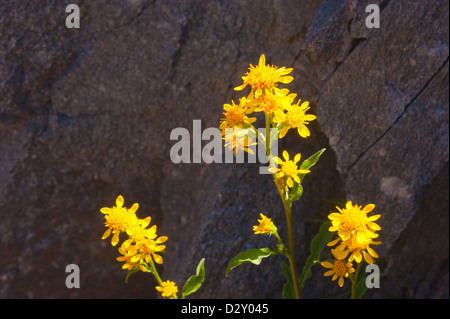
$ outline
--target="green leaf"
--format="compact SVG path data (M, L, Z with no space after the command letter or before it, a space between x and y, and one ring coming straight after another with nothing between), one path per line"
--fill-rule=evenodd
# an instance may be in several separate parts
M305 280L311 277L311 269L315 262L315 261L320 260L320 254L323 249L332 238L332 233L328 230L331 226L331 222L326 222L321 225L318 234L312 239L310 247L310 255L307 259L302 274L299 279L300 285L302 287L304 287Z
M296 201L302 196L303 192L303 186L300 184L294 182L294 185L291 192L289 194L289 199L291 202Z
M128 280L129 276L141 270L138 268L134 268L130 270L129 270L126 276L125 281L127 284L128 282Z
M291 271L289 265L283 262L281 262L283 276L286 278L287 282L283 285L282 298L285 299L294 299L296 298L295 291L293 284Z
M302 163L300 166L300 170L308 170L313 166L316 164L320 157L326 149L324 148L323 148L304 161ZM299 174L300 181L302 181L304 177L307 174Z
M263 258L266 258L273 254L277 254L277 252L272 250L268 248L263 248L259 249L249 249L235 256L229 264L226 270L226 276L227 276L230 270L240 265L245 262L250 262L256 265L259 265Z
M205 258L203 258L199 263L196 270L196 275L191 276L186 282L183 288L182 289L182 299L198 290L202 284L204 280L205 276L205 272L204 265Z

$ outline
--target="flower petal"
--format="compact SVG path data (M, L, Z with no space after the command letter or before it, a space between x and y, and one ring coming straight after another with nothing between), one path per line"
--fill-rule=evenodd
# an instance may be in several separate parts
M122 207L124 203L124 199L123 196L119 195L116 199L116 207L120 208Z
M334 271L332 270L330 270L326 272L322 275L326 276L330 276L334 275Z
M323 267L333 269L334 267L334 266L331 262L325 261L320 264L323 266Z
M130 212L134 213L138 210L139 206L139 205L138 203L134 203L130 209Z
M370 204L366 205L363 209L366 213L371 212L375 207L375 205L373 204Z
M112 229L110 228L108 228L105 232L102 237L102 239L105 239L110 236L111 232Z
M259 60L258 66L261 67L265 66L266 60L265 61L265 56L266 55L262 54Z

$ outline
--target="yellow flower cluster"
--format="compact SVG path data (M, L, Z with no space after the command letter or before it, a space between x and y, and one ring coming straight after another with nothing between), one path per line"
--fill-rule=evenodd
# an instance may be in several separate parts
M260 213L261 219L258 220L259 224L260 225L253 226L253 230L255 234L258 234L271 235L277 232L277 228L271 220L271 219L264 215L265 214Z
M309 170L302 170L298 168L297 164L301 158L301 153L296 154L293 161L289 159L289 155L287 151L284 150L283 153L284 161L277 157L274 157L275 162L280 165L279 169L274 167L269 169L269 171L276 174L275 182L279 188L283 189L286 185L290 187L294 187L293 186L294 181L300 184L300 179L299 174L306 174L310 172Z
M299 136L306 138L311 134L306 126L309 122L314 120L317 116L305 112L309 110L309 102L300 103L300 99L296 104L294 100L297 95L284 88L282 89L278 88L278 83L287 84L293 81L293 77L287 75L292 72L292 68L281 67L281 68L267 64L264 54L260 57L257 67L250 65L249 71L242 78L244 83L234 89L238 91L250 86L251 90L248 96L239 99L239 104L235 104L233 100L230 104L224 104L224 117L221 118L220 127L225 140L236 140L236 136L227 136L234 133L227 132L226 129L230 129L231 132L236 129L244 129L252 127L252 123L256 122L256 117L248 117L254 112L263 112L268 116L271 123L278 128L279 136L281 138L285 136L289 129L297 129ZM236 142L226 144L236 151L245 151L250 152L247 146L256 144L252 140L248 141L241 138L241 143Z
M377 215L367 216L375 208L375 204L369 204L364 207L352 204L349 200L344 208L336 207L339 212L329 214L328 218L331 220L332 225L328 230L337 233L338 237L327 245L331 247L339 244L332 252L336 260L332 263L327 261L322 263L322 266L333 269L323 275L328 276L333 275L333 280L339 277L339 285L343 286L343 278L355 271L352 267L352 262L361 263L363 259L369 264L374 264L373 258L378 258L378 254L369 245L378 245L382 242L372 240L380 236L375 232L381 230L380 226L374 222L379 219L381 215ZM348 262L344 261L348 256Z
M169 281L162 282L161 285L156 287L156 290L160 291L162 293L162 297L167 298L175 298L178 291L178 287L174 284L176 283L172 281L167 280Z
M101 238L106 239L113 233L111 244L115 247L119 241L119 234L123 232L128 235L128 239L124 241L118 251L124 256L118 257L118 261L126 261L122 268L130 270L134 268L139 268L145 272L147 271L143 265L142 261L149 263L151 257L157 264L162 264L163 260L161 256L157 253L161 252L165 249L165 245L160 245L169 238L164 236L157 238L156 231L156 224L149 228L151 217L140 219L136 216L136 212L139 206L136 202L129 210L123 206L124 202L124 198L120 194L116 200L116 206L111 208L105 207L100 210L105 216L105 226L108 228Z
M157 229L156 225L149 227L151 218L139 219L136 214L139 205L135 203L128 209L124 206L124 199L120 194L116 200L116 206L111 207L104 207L99 210L104 214L106 230L101 239L106 239L113 233L111 242L112 246L116 246L119 242L119 235L124 232L129 236L121 245L118 250L121 255L117 260L124 263L121 268L129 271L136 270L140 270L143 272L149 272L151 267L149 265L154 263L163 264L163 259L160 254L167 247L161 244L168 240L168 236L162 236L158 237L156 233ZM177 290L176 284L171 281L170 288L165 288L164 283L162 287L156 287L157 290L163 292L163 297L173 297Z

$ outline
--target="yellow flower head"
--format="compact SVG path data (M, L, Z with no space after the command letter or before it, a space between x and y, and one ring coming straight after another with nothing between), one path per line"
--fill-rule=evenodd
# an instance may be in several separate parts
M248 152L250 154L254 154L253 150L247 147L257 145L257 143L253 141L253 139L247 135L247 130L239 128L230 131L226 130L224 139L225 141L225 147L229 147L229 150L233 150L234 155L236 156L237 152L242 151Z
M300 105L299 106L300 100L295 104L285 104L285 110L280 110L278 109L274 111L275 116L273 120L275 123L279 123L282 128L279 133L279 137L282 138L285 136L289 129L297 129L298 134L302 137L306 138L310 136L310 132L306 125L311 121L315 120L316 116L312 114L306 114L306 111L310 109L308 100Z
M139 269L144 272L147 272L146 268L140 262L140 258L136 258L137 252L136 247L134 246L129 246L125 249L123 246L118 249L119 252L122 256L116 258L117 261L122 262L126 262L122 265L122 269L130 270L135 269Z
M274 157L275 162L282 166L279 168L274 167L269 169L269 171L276 174L277 178L286 178L286 183L289 187L293 187L293 181L300 183L300 179L299 174L306 174L310 172L309 170L302 170L298 168L297 164L301 158L301 153L296 154L293 161L289 159L289 154L285 149L283 152L283 156L285 160L284 163L279 157Z
M324 276L333 276L332 279L333 281L339 278L338 283L340 287L342 287L344 283L344 278L348 278L349 274L355 272L355 270L351 262L347 262L339 257L335 250L331 250L331 251L335 258L336 258L334 262L325 261L321 263L322 266L331 270L328 271L324 273Z
M136 243L147 239L150 240L154 239L158 236L156 234L157 228L156 224L149 228L146 228L149 224L151 220L151 217L146 217L148 218L138 220L138 223L127 229L127 233L130 237L125 241L123 242L122 247L126 248L134 242Z
M176 295L178 291L178 287L174 284L176 283L172 281L167 280L169 281L162 282L161 285L162 286L157 286L155 287L158 292L159 290L162 294L162 297L167 298L176 298Z
M136 242L135 246L137 251L137 257L132 261L143 260L147 263L151 263L151 257L156 263L161 264L163 263L163 258L158 254L161 252L167 247L161 244L168 240L168 236L162 236L154 240L145 238Z
M279 68L275 66L267 65L265 63L265 57L262 53L257 67L250 65L249 71L242 77L243 81L242 85L235 88L235 90L239 91L244 89L247 85L251 85L251 92L248 98L252 99L252 94L256 98L263 94L271 94L274 92L281 91L276 86L278 82L285 84L289 83L293 81L293 76L285 76L292 71L292 67L287 69L284 67Z
M258 97L254 102L258 107L254 110L257 112L263 112L268 115L274 114L275 110L281 111L281 112L293 102L296 96L295 93L288 94L290 90L286 89L282 89L273 94L263 94Z
M255 107L254 108L253 103L248 103L247 99L244 97L239 100L239 104L237 106L232 100L232 104L224 104L224 108L225 112L224 111L225 118L221 118L220 128L222 131L222 135L225 135L225 128L236 128L234 127L244 128L248 126L256 121L256 117L248 118L247 115L253 112Z
M336 231L338 235L337 239L329 243L328 246L333 246L342 240L342 243L336 248L336 252L339 254L340 258L344 258L350 253L349 261L355 261L359 264L363 259L369 264L374 264L373 258L378 258L377 253L368 245L378 245L382 243L378 241L372 241L379 236L375 232L381 229L379 225L373 222L380 218L380 215L366 216L375 208L375 204L369 204L364 207L352 204L352 202L348 201L345 208L341 209L338 206L339 213L331 213L328 217L331 221L332 225L328 231Z
M105 226L108 228L104 234L103 233L102 239L108 238L112 231L113 235L111 242L113 246L117 245L119 239L119 235L121 232L125 232L129 229L135 227L138 223L138 219L135 213L139 206L136 202L130 209L123 207L124 202L124 198L120 194L116 200L116 206L110 208L106 207L99 209L105 216Z
M270 218L267 217L261 213L260 212L261 219L258 220L259 224L260 225L254 226L253 227L253 231L257 234L264 234L269 235L274 234L277 230L277 228L273 223Z
M351 201L348 201L345 208L341 209L338 206L339 213L332 213L327 217L331 220L332 224L329 230L332 231L337 231L342 240L344 241L354 236L358 237L360 242L367 241L367 238L375 238L379 236L374 232L382 229L379 225L373 222L379 219L381 215L374 215L369 217L366 215L375 208L375 204L369 204L364 207L356 205L353 205Z
M350 262L355 261L358 263L360 263L364 257L364 260L369 264L373 264L374 262L373 258L379 258L378 254L368 245L378 245L382 243L379 241L374 241L370 238L358 236L354 236L343 242L336 248L336 254L338 254L341 259L345 259L350 252L350 256L348 259ZM341 238L339 238L329 243L328 242L328 246L333 246L341 240Z

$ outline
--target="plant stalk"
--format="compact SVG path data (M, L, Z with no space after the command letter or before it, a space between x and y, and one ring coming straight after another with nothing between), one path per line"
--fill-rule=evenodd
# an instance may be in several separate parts
M293 233L292 214L290 204L287 200L283 198L281 191L280 194L282 200L286 215L286 219L288 228L288 254L289 252L288 258L290 266L292 279L296 296L296 299L301 299L302 295L301 288L299 285L299 281L295 263L294 246Z
M156 268L152 259L151 257L150 259L150 263L149 263L151 270L151 271L155 278L157 282L161 287L162 285L162 281L157 272Z
M288 254L287 256L289 261L292 279L296 296L296 299L301 299L301 289L299 285L298 275L296 269L294 253L293 227L292 221L291 202L283 196L283 191L277 187L278 191L283 204L286 215L286 219L288 228ZM270 146L271 137L270 136L270 120L269 115L265 114L266 134L265 139L266 153L271 165L273 160L271 155ZM274 180L276 177L276 173L273 174Z
M358 263L357 268L352 280L352 286L351 299L356 299L356 291L357 281L361 267L362 263Z

